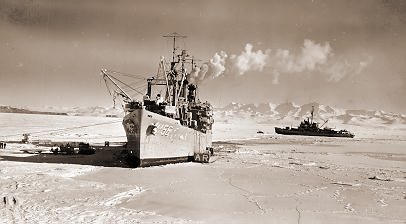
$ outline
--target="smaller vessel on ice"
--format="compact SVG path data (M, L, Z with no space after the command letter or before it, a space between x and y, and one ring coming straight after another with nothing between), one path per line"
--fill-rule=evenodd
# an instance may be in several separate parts
M342 137L353 138L354 134L346 130L341 130L337 131L333 129L326 127L322 128L327 121L325 121L319 128L319 123L313 121L314 115L314 106L312 106L311 115L311 117L306 119L300 123L299 127L295 128L285 127L286 128L281 128L275 127L275 131L277 134L290 135L296 135L315 136L336 137Z

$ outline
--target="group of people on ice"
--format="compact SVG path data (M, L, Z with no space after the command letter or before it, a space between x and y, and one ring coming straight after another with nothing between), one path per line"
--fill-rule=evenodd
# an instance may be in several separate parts
M4 142L0 142L0 149L5 149L6 147L6 143Z

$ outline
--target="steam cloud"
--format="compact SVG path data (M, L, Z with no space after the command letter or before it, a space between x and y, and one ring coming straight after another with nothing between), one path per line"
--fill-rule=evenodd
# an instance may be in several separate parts
M234 65L238 70L240 75L242 75L248 71L262 71L265 66L266 65L269 58L268 52L264 53L260 50L252 52L253 47L254 46L248 43L245 47L245 51L242 52L239 56L233 55L231 57L232 61Z
M198 83L208 78L216 78L220 76L225 73L226 67L225 69L226 60L228 56L225 52L221 51L220 54L216 53L210 61L203 64L199 67L195 67L192 71L190 77L188 78L189 82L196 83Z
M370 56L366 58L357 63L352 63L347 60L340 60L336 62L322 68L322 71L328 75L328 81L337 82L344 78L344 77L348 77L353 75L357 75L364 71L367 67L372 61L372 56L371 58Z
M302 72L306 70L312 71L319 65L324 64L327 60L331 53L331 47L327 42L325 45L317 44L310 40L306 39L304 42L301 53L297 55L291 54L289 50L278 49L275 54L271 56L272 58L271 66L281 72L289 73L293 73Z
M278 49L274 50L270 49L263 50L254 50L253 44L247 43L244 50L238 55L232 54L230 56L225 52L215 53L212 59L201 66L194 69L188 81L196 83L209 79L214 79L228 74L237 73L242 76L248 72L260 72L264 70L269 71L273 76L272 84L279 84L279 77L283 74L298 74L305 72L317 71L327 75L327 81L336 82L351 74L359 74L371 63L372 59L370 58L363 60L358 63L350 63L346 60L335 60L330 44L327 42L323 44L317 43L306 38L299 52L292 52L286 49Z

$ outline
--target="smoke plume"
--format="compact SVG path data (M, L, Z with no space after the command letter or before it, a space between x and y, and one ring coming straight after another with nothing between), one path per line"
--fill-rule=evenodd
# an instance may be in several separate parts
M272 68L272 73L274 76L273 83L278 84L281 73L286 74L298 74L307 71L313 71L320 68L323 64L324 65L332 54L332 49L328 43L323 44L318 44L306 38L299 54L295 54L286 49L277 49L274 53L269 55L270 60L267 64L267 66Z
M233 54L229 55L225 52L215 53L212 59L200 66L195 68L189 78L190 82L198 83L208 79L214 79L226 75L236 74L243 75L248 73L265 71L273 76L272 83L276 84L280 83L279 78L285 74L301 74L305 72L311 72L316 71L325 74L327 81L336 82L351 74L360 74L371 62L371 58L355 63L350 63L344 59L337 59L332 52L333 51L329 43L317 43L309 39L305 39L302 46L299 51L293 51L286 49L276 49L254 50L253 44L247 43L244 49L239 55Z
M333 82L337 82L341 80L346 77L350 77L361 73L371 64L372 60L373 60L371 56L369 56L364 59L362 59L358 62L350 62L349 60L345 59L340 59L334 62L332 62L322 68L321 67L321 71L327 75L327 77L328 81Z
M268 52L263 53L261 50L256 51L252 51L253 47L253 45L249 43L247 43L245 47L245 51L244 51L239 55L232 55L231 58L233 64L238 70L240 75L242 75L248 71L262 71L266 64L269 57Z
M221 51L220 54L216 53L210 61L209 67L211 70L211 76L214 78L216 78L223 74L226 68L225 67L226 60L228 56L227 55L224 51Z
M226 61L228 57L228 55L223 51L219 52L221 53L215 53L212 59L209 60L209 62L204 63L199 67L196 66L192 71L190 75L190 77L188 77L188 81L192 83L198 83L209 78L213 78L212 79L216 78L220 76L225 73L226 67Z
M280 72L287 73L297 73L305 71L305 70L312 71L319 65L324 64L327 60L331 53L331 48L328 42L323 45L314 43L313 41L306 39L300 53L296 55L289 52L289 50L280 49L276 50L275 54L271 55L271 60L268 66L272 67Z

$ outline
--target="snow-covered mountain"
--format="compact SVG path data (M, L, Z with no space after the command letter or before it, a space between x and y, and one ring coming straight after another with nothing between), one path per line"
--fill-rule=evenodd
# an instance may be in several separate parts
M106 107L97 106L85 107L63 107L47 106L45 107L28 107L23 109L26 111L39 111L55 113L62 113L66 114L70 116L99 116L103 117L107 116L112 117L120 117L124 116L124 112L122 108Z
M215 109L217 120L229 120L233 118L240 118L255 119L261 122L272 121L278 120L283 121L295 122L299 124L300 120L304 119L310 116L310 111L314 105L314 111L315 121L322 123L327 120L331 123L335 123L359 125L379 125L406 124L406 116L402 114L393 113L381 111L365 110L356 110L337 108L317 103L310 103L302 105L298 105L290 102L276 105L271 103L251 104L231 103L224 107Z
M40 111L35 110L31 110L23 108L20 108L8 106L0 106L0 113L14 113L31 114L37 114L54 115L68 115L65 113L61 112L57 112L38 110Z
M66 112L70 115L81 116L104 116L121 117L125 114L124 113L123 109L119 108L107 107L108 108L97 106L93 107L77 107L73 108Z

